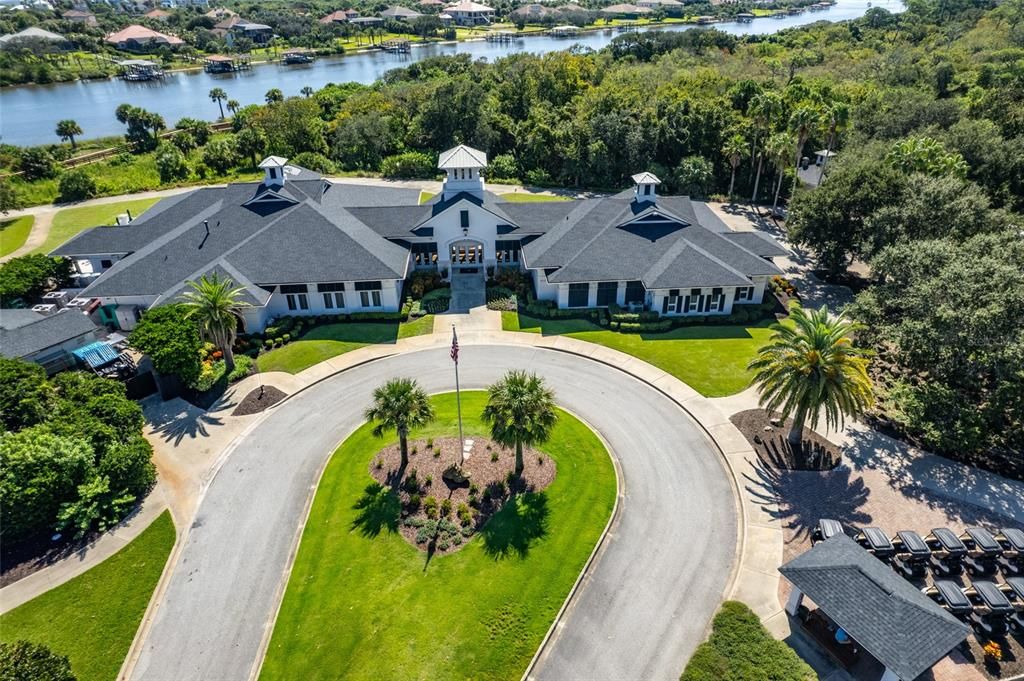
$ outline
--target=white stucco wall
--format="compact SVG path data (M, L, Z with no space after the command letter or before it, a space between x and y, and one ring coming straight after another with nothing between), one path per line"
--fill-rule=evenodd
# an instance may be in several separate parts
M652 297L651 310L656 311L665 316L697 316L726 315L731 314L735 295L735 287L705 287L701 289L702 295L707 296L711 295L713 288L722 288L725 297L723 309L719 311L710 311L704 312L692 310L686 313L678 312L662 312L663 301L669 294L670 289L662 289L650 291ZM697 288L693 287L680 290L685 295L689 295L691 291Z
M362 312L397 312L401 306L401 298L402 280L382 280L381 285L381 307L362 307L360 292L356 290L356 281L346 281L344 295L345 307L340 309L336 307L330 308L325 306L322 293L318 292L316 283L307 283L307 297L309 304L309 310L289 310L287 303L287 295L276 290L265 307L259 309L259 314L254 311L244 314L248 332L260 332L273 319L281 316L296 315L309 316L347 314Z
M451 244L463 241L476 241L482 243L484 251L483 255L484 265L495 265L495 240L515 240L517 236L497 234L497 224L504 221L488 211L467 200L460 200L438 215L431 218L422 225L426 227L432 227L434 231L432 239L438 246L438 268L451 268L450 250ZM465 235L461 226L461 210L469 211L469 226Z
M543 270L531 270L531 272L537 297L540 300L555 301L559 301L559 294L558 285L548 283L544 274Z

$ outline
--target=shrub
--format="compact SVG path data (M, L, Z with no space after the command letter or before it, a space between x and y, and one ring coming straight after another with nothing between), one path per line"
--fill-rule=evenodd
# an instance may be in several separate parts
M385 157L381 163L381 173L385 178L406 179L432 179L437 175L436 162L435 156L419 152L407 152L401 154Z
M417 492L413 492L415 493L410 494L408 505L410 510L414 511L418 510L421 504L421 495Z
M501 286L493 286L486 289L486 299L488 309L504 311L514 311L518 308L516 294L509 289Z
M452 503L450 499L446 498L441 502L440 512L442 517L446 518L450 516L452 511Z
M436 498L432 496L428 496L424 501L423 505L424 511L428 518L436 519L438 515L438 503Z
M228 138L217 139L209 143L202 151L202 162L220 174L225 174L238 163L239 157L237 149L237 145L233 137L226 137Z
M162 374L177 376L186 385L190 385L198 379L201 368L200 363L200 350L202 343L198 327L192 319L186 316L186 309L179 305L163 305L147 311L130 334L129 343L134 348L150 357L156 370Z
M409 293L414 300L418 300L431 291L442 287L442 280L440 274L435 270L416 270L411 276L408 283Z
M519 176L518 166L514 157L510 154L500 154L491 158L488 170L488 181L493 181L494 178L510 180L516 180Z
M334 173L337 170L335 164L321 153L308 152L302 152L289 159L290 163L310 170L324 174Z
M77 681L72 671L68 657L56 653L46 646L24 640L20 640L12 643L0 643L0 679L9 680L22 679L36 681Z
M794 650L781 641L773 639L764 628L757 617L745 604L734 601L725 601L713 621L713 629L709 640L698 647L681 676L679 681L738 681L753 678L770 679L774 681L809 681L817 677L812 669L798 657Z
M176 147L168 144L163 144L158 150L155 158L155 162L160 178L161 182L166 183L185 178L189 175L189 170L186 158Z
M457 509L457 515L462 526L468 526L472 521L472 513L469 507L464 503L460 503Z
M213 388L215 384L223 378L226 370L226 366L223 360L213 361L209 360L202 363L202 365L199 376L191 386L198 392L205 392Z
M58 184L58 202L65 202L79 201L95 197L98 192L98 188L94 179L83 169L74 169L62 175Z
M254 361L246 355L239 355L235 357L235 367L228 375L228 382L231 383L239 380L249 375L252 371L254 365Z
M51 152L43 147L32 147L22 150L19 166L24 178L28 180L48 179L58 176L60 168Z

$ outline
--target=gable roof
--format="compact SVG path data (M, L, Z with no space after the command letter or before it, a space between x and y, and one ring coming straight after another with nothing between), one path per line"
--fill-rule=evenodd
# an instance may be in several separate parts
M398 18L403 19L413 19L423 16L422 14L411 9L401 6L395 5L388 8L380 13L382 17Z
M567 207L546 206L539 221L555 219L544 234L524 247L523 254L527 268L549 270L547 282L564 283L609 280L641 280L648 289L751 285L751 276L782 274L777 266L745 247L702 225L689 199L685 197L662 197L656 202L634 200L630 190L609 198L574 201ZM535 204L522 204L522 209L505 204L501 207L511 212L520 225L529 223L525 216Z
M16 42L22 40L28 41L31 40L43 40L55 42L62 42L67 39L59 34L33 26L25 29L16 33L0 36L0 43Z
M50 315L43 315L30 310L2 309L0 313L0 350L4 356L19 358L28 356L94 331L98 328L85 314L77 310L62 310Z
M970 629L935 603L897 573L882 563L846 535L840 534L822 542L779 568L780 572L804 593L866 650L901 679L911 681L929 669L965 639Z
M479 168L486 167L487 163L487 156L485 152L461 144L445 151L440 154L437 167L441 169L466 168Z
M165 42L172 45L184 44L183 40L175 36L164 34L140 25L131 25L119 31L106 36L105 41L110 43L117 44L130 41L143 42L153 41L156 42Z

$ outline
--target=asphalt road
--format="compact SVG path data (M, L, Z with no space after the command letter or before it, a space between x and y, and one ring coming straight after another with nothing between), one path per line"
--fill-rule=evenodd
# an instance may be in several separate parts
M463 346L460 367L462 388L482 388L513 366L540 372L555 390L558 402L599 430L620 461L624 493L617 522L588 579L535 670L535 679L644 680L675 679L702 636L726 588L736 548L736 512L733 491L722 462L704 433L675 403L645 384L610 366L553 350L507 346ZM131 678L152 681L224 681L247 678L256 660L262 637L276 606L282 575L318 471L338 443L359 426L372 389L387 377L414 376L430 393L454 389L454 377L446 349L405 354L359 366L316 385L283 404L240 444L214 479L200 507Z

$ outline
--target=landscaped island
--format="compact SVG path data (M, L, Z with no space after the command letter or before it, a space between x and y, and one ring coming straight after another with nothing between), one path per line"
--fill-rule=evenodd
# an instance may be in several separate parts
M379 450L399 442L393 434L383 441L373 436L373 424L362 426L341 445L326 467L310 513L261 674L262 679L315 678L328 668L336 678L465 678L468 669L476 679L516 679L521 676L606 525L615 501L615 473L607 452L596 435L574 416L560 410L547 443L538 448L558 471L550 485L541 491L516 494L459 550L446 555L425 553L412 545L400 534L401 505L369 473ZM430 397L435 417L429 426L410 431L408 468L425 470L423 462L434 458L425 445L432 437L434 446L458 433L455 394ZM464 436L482 442L491 432L480 416L489 398L485 392L462 392ZM512 471L508 453L500 460ZM433 486L444 486L435 476Z

